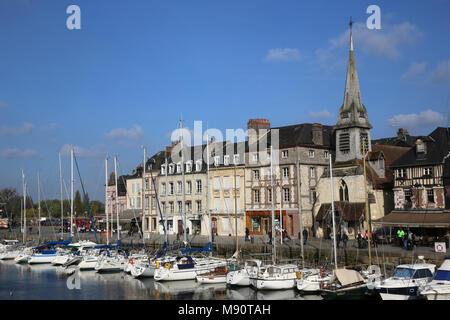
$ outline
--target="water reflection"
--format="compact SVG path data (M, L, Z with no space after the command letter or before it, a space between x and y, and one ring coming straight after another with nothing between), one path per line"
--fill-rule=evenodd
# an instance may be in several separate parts
M294 299L305 300L319 300L321 296L300 296L296 290L258 291L248 287L228 288L225 283L213 284L200 284L194 280L188 280L161 282L156 281L152 278L136 279L126 273L98 273L94 271L84 271L78 272L80 283L80 289L70 290L67 284L68 278L62 267L56 267L49 264L43 265L37 265L17 264L13 261L1 261L0 266L0 299L31 299L54 300L72 299L79 300L93 299L120 300L132 299L169 300L290 300Z

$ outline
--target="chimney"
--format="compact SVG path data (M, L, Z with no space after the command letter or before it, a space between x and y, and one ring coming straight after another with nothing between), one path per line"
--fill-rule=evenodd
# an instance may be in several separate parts
M312 126L312 140L314 144L319 145L323 145L323 135L322 124L318 123L313 123Z
M248 122L247 126L248 132L248 139L249 145L250 145L258 141L260 137L264 135L269 129L270 131L270 121L267 119L249 119Z
M398 133L397 131L397 136L399 140L406 140L406 136L409 136L408 130L407 129L399 128Z

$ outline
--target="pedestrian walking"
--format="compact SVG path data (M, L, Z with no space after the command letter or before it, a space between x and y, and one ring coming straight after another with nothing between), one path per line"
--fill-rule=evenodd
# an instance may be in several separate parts
M359 250L360 249L362 248L362 235L360 231L358 231L357 240Z
M269 240L269 244L272 244L272 233L270 230L268 233Z
M306 245L307 243L308 236L308 232L306 228L304 228L303 233L303 245Z
M342 236L343 246L343 247L345 250L347 246L348 236L346 232L344 232Z
M245 230L245 241L249 241L250 239L249 234L249 230L247 227Z

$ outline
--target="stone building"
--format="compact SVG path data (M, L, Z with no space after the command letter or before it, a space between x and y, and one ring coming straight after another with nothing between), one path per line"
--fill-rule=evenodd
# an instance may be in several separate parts
M214 234L223 236L236 235L236 220L237 222L237 228L239 237L245 235L245 189L244 185L245 169L245 150L246 142L232 143L234 142L219 142L215 144L219 147L222 145L222 153L212 155L209 168L210 190L211 226Z
M245 196L246 226L251 234L266 234L272 230L272 186L270 156L270 146L272 146L273 178L273 199L275 226L279 227L280 223L290 236L297 235L300 230L298 179L300 171L302 220L304 227L312 228L313 214L312 209L317 198L317 184L330 155L331 139L331 127L318 124L300 124L275 128L271 128L268 119L249 119L248 124L248 145L245 156Z

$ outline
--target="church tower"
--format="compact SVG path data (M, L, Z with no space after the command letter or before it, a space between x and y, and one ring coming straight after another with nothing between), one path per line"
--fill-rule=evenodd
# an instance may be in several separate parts
M365 143L365 153L371 151L371 147L370 130L372 127L368 119L366 108L362 103L354 53L352 33L352 21L350 21L350 49L347 73L343 105L339 109L337 122L334 128L336 140L336 162L350 162L363 159L363 143Z

